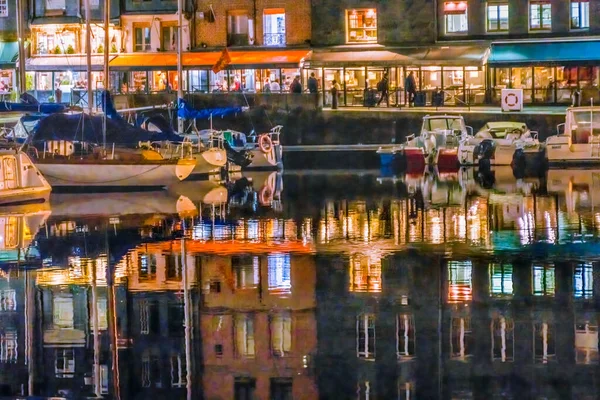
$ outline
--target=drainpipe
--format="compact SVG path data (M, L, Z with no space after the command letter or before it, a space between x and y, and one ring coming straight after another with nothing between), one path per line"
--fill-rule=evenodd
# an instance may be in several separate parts
M438 29L438 18L439 14L438 9L438 0L433 0L434 10L434 43L437 43L438 41L438 34L439 36Z
M253 0L253 32L254 44L256 44L257 40L257 34L256 36L257 30L256 28L257 24L257 13L256 0Z

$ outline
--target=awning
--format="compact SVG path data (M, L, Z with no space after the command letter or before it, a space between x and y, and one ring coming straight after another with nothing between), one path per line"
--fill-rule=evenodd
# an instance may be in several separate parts
M87 57L84 55L49 55L47 56L41 56L30 58L26 60L26 71L32 71L48 72L55 71L87 71ZM104 60L103 55L93 55L91 58L91 66L93 71L102 71L103 69Z
M533 42L511 43L492 43L490 53L488 60L488 66L516 66L547 65L567 65L600 64L600 40L579 40L577 41Z
M306 58L304 68L327 67L353 67L376 66L388 67L399 66L481 66L488 49L486 45L475 45L471 46L450 46L428 47L396 48L384 50L350 51L314 51Z
M266 67L275 68L279 67L284 68L298 68L302 59L307 56L309 50L280 50L266 51L229 51L231 62L227 69L238 68L262 68ZM177 66L177 55L174 53L129 53L127 54L120 54L111 61L110 66L111 70L174 70ZM217 52L187 52L183 54L182 59L184 69L205 68L209 68L213 66L220 57L221 51Z
M18 55L18 42L2 42L0 45L0 68L15 68L15 63L17 59Z

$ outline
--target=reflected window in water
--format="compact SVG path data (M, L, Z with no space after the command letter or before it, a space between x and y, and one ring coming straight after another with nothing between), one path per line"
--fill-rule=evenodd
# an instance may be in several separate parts
M53 299L53 324L56 329L74 329L74 313L73 298L72 294L68 293L61 293L55 295Z
M590 263L582 263L575 268L574 275L574 297L578 299L589 299L593 298L593 265Z
M397 356L399 360L404 361L414 358L415 354L415 329L413 315L404 313L397 316L396 332L397 342Z
M291 259L290 254L272 254L267 256L268 266L268 289L271 294L282 295L286 295L291 294L292 285L291 284Z
M184 332L184 306L183 302L175 301L177 302L170 303L168 307L168 328L170 337L177 336L183 336Z
M363 382L359 383L357 387L357 399L360 400L370 400L372 395L373 395L371 388L371 384L368 380Z
M169 281L182 282L182 271L181 256L176 254L166 254L165 257L166 280Z
M252 378L240 377L236 377L234 383L234 400L249 400L255 398L256 380Z
M545 364L554 359L556 352L555 346L554 325L555 324L545 321L534 323L534 362Z
M151 387L162 388L161 374L160 367L161 367L160 360L158 356L154 354L150 354L148 350L145 350L142 356L142 372L141 377L142 387L146 388Z
M3 331L0 335L0 363L16 363L18 359L18 350L17 331L13 329L3 329Z
M238 357L251 358L255 357L254 320L254 316L249 314L238 314L234 316L235 350Z
M350 292L359 292L380 293L382 290L382 281L381 260L379 255L368 256L363 254L353 254L350 258Z
M293 382L292 378L272 378L270 381L270 400L293 400Z
M448 303L454 303L472 301L472 265L471 261L449 261L448 264L449 282L448 295Z
M555 292L555 270L554 265L550 264L543 265L533 265L533 273L532 277L533 281L533 296L554 296Z
M17 307L16 295L16 291L11 289L6 290L0 290L0 311L16 311Z
M235 288L239 290L242 289L254 289L258 287L259 279L259 260L258 256L245 256L239 257L235 256L231 258L232 267L235 281Z
M451 339L450 348L451 359L464 361L471 356L472 348L473 334L471 326L471 317L452 317L450 329Z
M97 300L96 308L98 323L98 329L101 331L108 329L108 314L107 316L108 308L108 303L107 298L103 297L99 297ZM92 325L92 331L93 329L93 323Z
M513 294L513 268L512 264L498 263L494 263L490 265L490 292L492 297L499 298L510 298Z
M139 281L151 281L156 279L156 275L157 263L156 255L152 254L146 254L141 252L138 254L139 276Z
M375 359L375 314L360 314L357 318L356 326L357 344L357 358Z
M75 366L74 349L57 349L55 355L55 376L58 378L73 378L75 373Z
M399 379L398 384L398 397L397 395L398 400L412 400L416 398L414 393L415 389L415 385L414 382L405 382Z
M100 393L103 394L107 394L109 393L108 382L108 366L106 365L100 365L99 367ZM95 376L95 365L93 365L92 368L92 376Z
M140 319L140 332L142 335L157 334L160 332L160 324L159 315L158 302L153 300L141 299L138 304Z
M575 325L575 348L576 364L596 364L599 362L598 339L598 332L597 315L590 315L590 318L582 318L577 321Z
M514 323L513 319L504 315L496 315L492 317L491 328L492 350L492 361L511 362L514 360Z
M281 312L271 316L270 323L271 345L271 349L273 356L279 357L283 357L291 351L291 331L292 320L289 312Z
M179 388L187 386L186 368L185 357L178 353L171 355L170 360L170 369L171 383L171 387Z

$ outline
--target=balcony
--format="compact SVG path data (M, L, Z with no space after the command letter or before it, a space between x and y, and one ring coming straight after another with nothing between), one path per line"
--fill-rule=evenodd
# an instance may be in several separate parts
M266 33L264 34L263 45L266 46L285 46L286 44L286 37L285 32L281 33Z

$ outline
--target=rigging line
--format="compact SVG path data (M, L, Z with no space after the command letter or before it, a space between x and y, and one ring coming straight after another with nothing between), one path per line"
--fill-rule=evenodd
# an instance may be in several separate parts
M256 135L256 130L252 120L252 118L250 114L250 106L248 100L244 91L242 89L242 94L248 108L249 115L249 119L252 127L252 129L255 133Z

